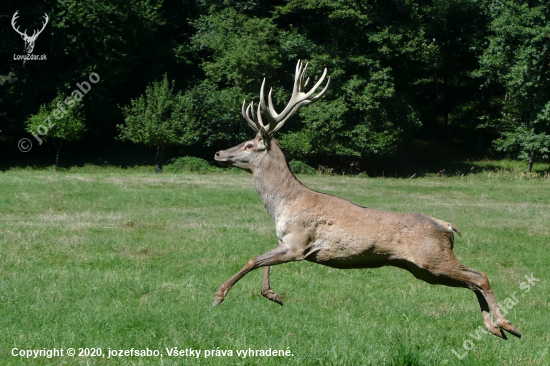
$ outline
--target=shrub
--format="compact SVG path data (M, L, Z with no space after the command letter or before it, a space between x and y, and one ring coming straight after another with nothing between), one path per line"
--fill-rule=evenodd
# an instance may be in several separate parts
M204 174L203 173L217 172L221 170L217 167L211 166L206 160L196 157L186 156L184 157L174 158L169 160L165 170L168 172L180 172L185 171Z
M290 169L291 169L293 173L298 174L305 174L310 175L317 174L317 170L303 162L298 160L293 160L289 162Z

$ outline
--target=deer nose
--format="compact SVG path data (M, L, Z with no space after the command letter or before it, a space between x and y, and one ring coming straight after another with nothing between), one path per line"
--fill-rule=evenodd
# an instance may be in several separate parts
M220 157L220 151L219 151L215 153L215 159L219 159Z

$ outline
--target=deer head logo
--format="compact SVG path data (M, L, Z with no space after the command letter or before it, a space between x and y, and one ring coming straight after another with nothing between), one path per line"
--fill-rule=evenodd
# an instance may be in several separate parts
M40 33L43 31L47 24L49 19L46 13L44 17L45 21L40 31L34 30L33 35L28 37L26 30L23 32L19 31L19 27L16 28L16 20L18 17L18 11L16 11L12 18L11 24L13 28L17 33L21 35L25 43L25 49L28 54L32 53L34 48L35 42Z

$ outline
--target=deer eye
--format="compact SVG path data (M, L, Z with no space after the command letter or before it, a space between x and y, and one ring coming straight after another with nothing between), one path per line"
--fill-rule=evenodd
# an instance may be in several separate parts
M248 143L245 147L245 149L249 149L253 148L254 145L252 143Z

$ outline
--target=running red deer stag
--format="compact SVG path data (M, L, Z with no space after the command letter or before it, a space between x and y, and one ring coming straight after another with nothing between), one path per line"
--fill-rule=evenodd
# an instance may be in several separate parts
M479 302L485 326L491 334L507 339L503 330L521 338L519 330L501 314L486 274L469 268L459 262L453 253L454 232L460 235L458 228L450 223L418 213L398 213L363 207L341 198L311 190L302 184L292 173L278 142L272 136L301 106L313 103L325 93L330 83L330 76L323 90L316 95L312 96L326 77L327 69L309 92L304 92L309 79L304 82L308 64L304 67L299 60L296 69L293 92L288 104L279 115L274 109L270 89L267 107L264 98L265 78L260 91L260 102L255 112L253 102L246 108L243 102L242 112L244 119L256 132L255 138L229 149L217 152L214 159L221 164L240 168L252 173L255 188L275 223L278 247L248 261L242 269L220 287L216 294L213 307L222 302L233 285L249 272L260 267L264 267L261 294L270 300L282 305L280 297L271 289L269 277L271 266L293 261L305 260L340 269L355 268L375 268L388 265L404 269L412 273L415 277L428 283L467 288L475 293ZM267 120L266 126L262 120L262 112ZM490 314L491 310L496 318L496 325Z

